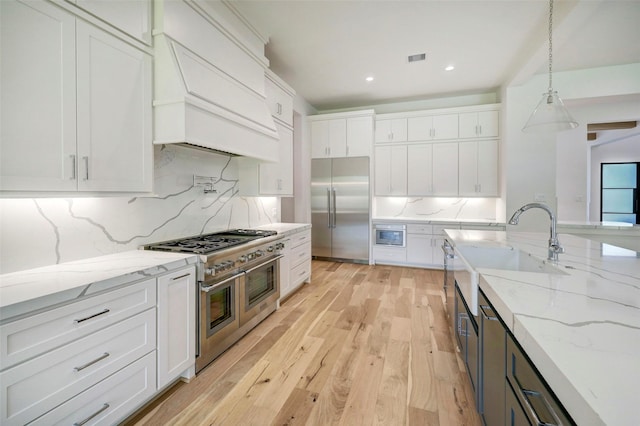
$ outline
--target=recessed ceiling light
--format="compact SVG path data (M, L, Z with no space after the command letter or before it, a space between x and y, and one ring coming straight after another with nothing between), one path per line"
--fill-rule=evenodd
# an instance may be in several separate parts
M372 76L368 76L364 79L368 82L372 82L374 79L374 77Z
M456 68L452 65L449 65L446 67L445 68L446 71L451 71L455 69Z

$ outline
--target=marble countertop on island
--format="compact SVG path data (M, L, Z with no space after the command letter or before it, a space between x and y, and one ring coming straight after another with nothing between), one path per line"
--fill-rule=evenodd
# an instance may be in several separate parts
M488 269L477 269L481 275L480 286L503 320L578 425L637 425L640 400L637 383L640 378L640 253L628 250L612 251L600 242L560 233L559 239L566 252L559 255L558 267L567 274L547 274ZM543 233L520 233L516 232L451 230L446 232L455 245L492 246L511 246L532 254L540 259L546 259L549 234Z
M196 263L198 259L195 255L154 251L134 250L108 255L0 275L0 323L28 313L70 301L165 272Z

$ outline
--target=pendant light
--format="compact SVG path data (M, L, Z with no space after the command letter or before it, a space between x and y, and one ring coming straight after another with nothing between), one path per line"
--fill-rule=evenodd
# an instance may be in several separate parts
M524 132L556 132L576 128L578 124L568 111L557 93L552 87L552 30L553 0L549 1L549 25L548 29L549 39L548 71L549 75L549 81L548 92L542 94L542 98L529 118L522 130Z

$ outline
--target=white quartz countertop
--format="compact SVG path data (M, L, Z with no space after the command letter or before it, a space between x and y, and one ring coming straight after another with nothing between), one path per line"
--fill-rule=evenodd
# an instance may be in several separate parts
M278 235L287 236L307 229L311 229L312 225L307 223L274 223L268 225L258 226L257 229L271 230L276 231Z
M134 250L119 253L0 275L0 322L10 318L69 301L172 270L198 262L194 255L154 251Z
M600 242L560 233L559 239L566 252L559 255L558 267L567 275L520 272L491 269L477 269L481 275L480 286L503 320L574 420L580 425L637 425L640 400L637 384L640 379L640 253L623 249L618 250ZM549 234L488 231L447 230L448 237L456 246L469 245L484 247L507 246L515 247L542 259L546 259Z

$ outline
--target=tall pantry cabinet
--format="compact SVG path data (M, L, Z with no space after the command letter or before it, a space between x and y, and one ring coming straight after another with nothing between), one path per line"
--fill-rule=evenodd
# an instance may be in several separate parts
M135 30L129 22L150 22L150 2L135 2L120 9L120 13L111 24L117 28L123 23L127 34L123 34L79 8L65 2L3 0L0 4L0 51L2 68L0 74L1 106L0 115L0 191L123 192L150 192L152 188L152 97L151 70L150 25L131 37ZM95 2L79 1L77 5L93 8Z

